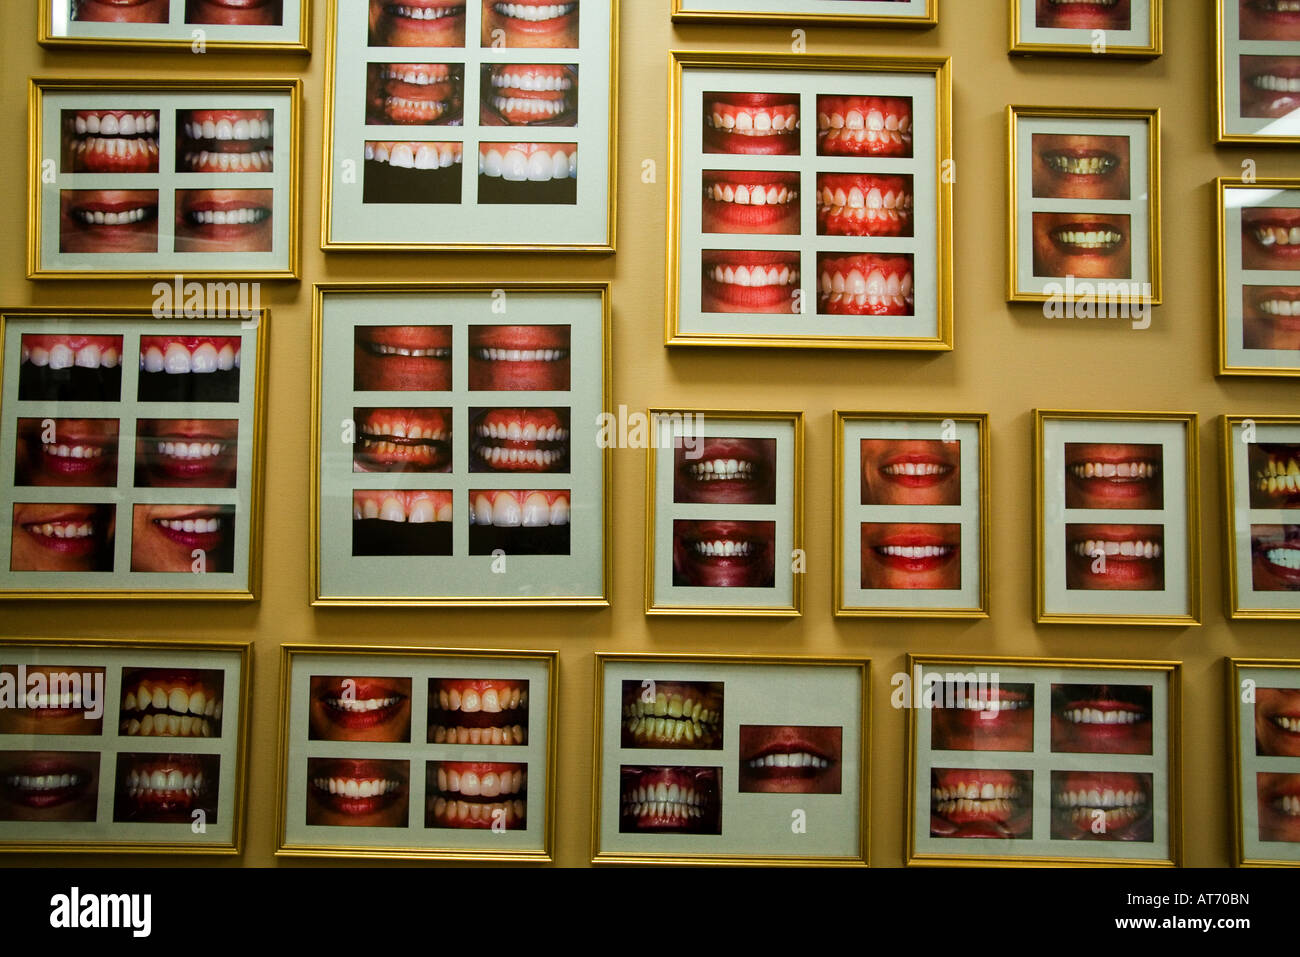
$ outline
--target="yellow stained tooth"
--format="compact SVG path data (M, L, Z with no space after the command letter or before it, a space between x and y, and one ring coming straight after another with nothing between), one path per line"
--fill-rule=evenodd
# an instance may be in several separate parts
M682 716L687 718L691 717L693 713L694 703L693 699L687 697L682 708Z
M667 722L665 718L660 717L655 719L655 736L660 738L664 737L666 729Z
M152 736L154 728L154 715L150 714L146 714L140 724L140 736Z
M524 733L522 725L515 725L512 729L512 733L516 744L524 744Z
M682 721L681 725L683 729L683 736L687 742L694 742L696 737L692 721Z
M152 692L145 683L142 682L139 687L137 693L138 706L140 710L146 710L152 705Z
M672 717L677 718L682 717L682 700L680 696L675 695L669 700L667 714Z
M665 694L661 692L656 695L654 715L659 716L665 716L667 713L667 698Z
M434 743L446 743L446 731L445 727L439 725L434 727Z
M702 704L697 702L695 705L691 715L694 720L699 721L701 713L703 709Z
M162 710L168 707L169 698L166 692L161 688L155 688L152 695L153 705L156 709Z
M136 699L134 694L130 692L127 692L123 701L123 711L136 711Z

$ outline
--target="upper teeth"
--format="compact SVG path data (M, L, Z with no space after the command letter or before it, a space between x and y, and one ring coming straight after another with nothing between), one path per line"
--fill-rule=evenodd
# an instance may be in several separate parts
M1265 246L1282 245L1293 245L1300 244L1300 226L1291 227L1279 226L1265 226L1255 228L1254 233L1256 241Z
M1140 790L1125 791L1121 790L1095 788L1087 791L1060 791L1053 795L1053 803L1057 808L1076 807L1105 808L1128 807L1147 803L1146 795Z
M153 207L140 207L119 212L79 209L75 210L75 216L87 225L123 225L141 221L153 213Z
M543 182L555 179L577 178L577 153L575 148L568 152L563 149L555 149L552 153L540 148L527 155L522 150L506 148L504 152L494 146L484 151L481 146L479 157L479 174L491 177L499 177L512 182Z
M1118 541L1089 540L1075 543L1073 549L1075 554L1082 557L1098 557L1101 553L1107 557L1120 556L1148 558L1146 559L1159 558L1161 554L1161 544L1148 541Z
M761 185L752 186L724 184L715 185L711 184L706 189L707 198L715 201L755 206L795 203L798 198L798 191L784 186L769 186L765 188Z
M190 533L214 533L220 530L221 524L220 516L206 519L202 518L192 519L179 519L173 520L163 519L155 520L162 526L172 530Z
M1084 248L1099 248L1118 244L1123 238L1122 234L1109 229L1084 231L1066 229L1057 231L1054 236L1057 242L1066 245L1078 246Z
M1284 92L1295 93L1300 92L1300 77L1285 77L1270 75L1257 75L1250 79L1251 85L1256 88L1272 92Z
M76 773L67 773L63 774L33 775L10 775L5 778L6 782L10 787L22 790L34 790L39 791L69 788L80 784L84 779L83 775Z
M783 265L767 267L759 265L750 267L742 266L735 267L718 265L713 267L710 273L711 278L717 282L752 287L794 285L799 281L799 269Z
M1130 724L1145 720L1145 715L1139 712L1127 710L1104 710L1093 708L1066 709L1061 713L1063 718L1071 723L1082 724Z
M577 3L571 3L544 5L537 5L514 3L495 3L494 8L497 13L507 17L535 22L557 18L568 15L577 7Z
M498 73L491 76L491 86L498 88L506 88L540 92L566 91L572 88L572 79L566 75L541 75L533 73L511 73L502 74Z
M737 478L751 478L754 470L754 465L751 461L732 459L717 459L691 464L690 471L692 478L698 481L710 481Z
M1020 795L1020 788L1015 785L1007 785L988 783L969 782L931 789L932 799L939 802L962 800L998 800L1017 799Z
M169 374L198 373L209 373L219 371L229 371L240 366L242 352L225 342L219 351L213 343L202 343L191 352L184 344L177 342L166 343L165 352L155 344L141 349L140 360L140 369L150 373L165 372Z
M715 104L712 113L705 116L706 123L714 129L751 136L765 136L793 132L799 128L798 108L794 105L770 109L760 108L738 109L722 104Z
M267 139L271 137L272 128L269 120L251 120L241 119L233 121L224 118L214 122L211 118L201 123L196 121L184 125L185 132L192 140L216 140L223 141L238 140Z
M205 442L187 442L159 441L156 445L156 450L159 455L184 459L193 459L220 456L224 447L221 443Z
M1108 156L1073 157L1063 154L1051 154L1046 159L1047 164L1056 171L1074 175L1099 175L1108 173L1117 165L1117 161L1114 157Z
M67 445L44 444L43 449L45 454L56 457L81 459L101 457L104 453L104 448L95 446Z
M380 779L366 780L334 778L315 778L312 785L318 789L336 795L352 798L382 796L390 792L397 792L401 787L401 782L394 780Z
M446 358L451 356L451 349L438 347L423 349L414 349L378 344L371 344L372 350L382 355L396 355L410 357L423 357Z
M404 18L420 20L430 20L439 19L460 14L464 8L459 6L437 7L424 7L401 5L390 5L385 9L389 14Z
M229 225L259 223L271 216L271 210L261 207L242 207L237 209L223 210L197 210L189 212L189 219L197 224L206 225Z
M21 361L39 367L47 367L56 370L77 366L83 368L115 368L119 361L119 350L116 346L101 347L97 345L86 345L74 352L67 344L57 343L47 349L39 346L33 347L23 344Z
M1094 463L1090 462L1070 465L1070 470L1077 478L1154 478L1158 468L1154 463L1137 462L1125 463Z
M457 771L453 768L439 766L437 774L438 789L445 793L458 793L465 796L475 796L494 797L504 794L512 794L520 792L526 786L526 773L521 770L488 771L481 774L470 770Z
M1274 715L1271 720L1284 730L1291 732L1300 732L1300 718L1290 717L1282 715Z
M177 769L148 771L138 771L133 769L128 776L127 784L130 795L135 797L142 791L156 791L160 792L184 790L193 794L203 791L204 777L202 773L186 773Z
M364 146L364 158L368 161L376 161L400 168L427 170L449 167L463 161L463 145L459 143L423 143L417 144L395 143L390 147L383 143L368 142Z
M955 546L941 545L933 546L880 546L875 550L888 556L901 557L909 559L916 559L946 556L955 550Z
M694 543L693 550L700 555L713 557L724 556L731 556L744 557L750 555L752 546L750 542L746 541L717 540Z
M1276 299L1270 299L1257 302L1258 309L1267 315L1288 317L1295 316L1300 316L1300 300ZM1295 1L1300 4L1300 0Z
M951 467L943 464L906 462L888 465L881 470L888 475L899 475L918 476L937 475L951 471Z
M529 350L486 348L480 348L475 351L475 359L490 361L527 362L540 361L558 361L568 358L568 349L549 349Z
M796 752L792 753L784 753L772 754L752 759L746 763L750 768L773 767L789 767L793 768L812 767L823 769L829 767L830 761L805 752Z
M157 119L153 112L137 114L128 114L120 117L110 114L93 114L83 117L78 115L74 120L74 128L78 135L93 134L130 136L155 133L157 129Z
M527 689L513 688L488 688L481 691L466 689L463 693L455 688L439 690L437 703L441 710L495 713L505 709L513 709L527 705L528 694Z
M326 697L326 704L334 709L356 713L360 713L388 708L399 702L400 698L396 697L374 698L368 699L342 698Z
M1265 557L1269 563L1292 570L1300 570L1300 548L1286 547L1277 547L1265 551Z
M492 438L510 441L567 441L569 434L568 430L558 426L539 426L533 422L521 423L517 420L506 423L502 422L488 422L480 424L477 429L478 435L483 438Z
M388 65L384 71L384 78L403 82L414 85L429 85L443 82L449 78L449 72L445 68L432 72L404 69L395 65Z
M59 522L55 523L45 523L28 526L33 533L46 537L69 538L87 538L94 534L95 528L92 522L75 523L67 522Z

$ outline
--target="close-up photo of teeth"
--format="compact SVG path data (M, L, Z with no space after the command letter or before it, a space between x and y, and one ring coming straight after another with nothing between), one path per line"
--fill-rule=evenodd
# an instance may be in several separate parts
M675 767L622 765L619 770L619 833L650 833L715 835L722 833L722 785L723 769L719 767Z
M425 828L521 830L527 827L528 773L527 764L510 762L430 761L427 766Z
M176 210L174 247L176 252L211 253L246 252L271 252L274 245L275 190L271 189L204 188L200 189L178 189L175 193Z
M844 95L817 95L817 153L821 156L910 158L913 152L912 103L911 97L891 97Z
M101 756L98 751L11 751L0 751L0 821L38 822L96 821Z
M450 472L452 467L452 410L448 408L357 408L353 418L356 430L353 451L353 472Z
M1245 350L1277 350L1300 351L1300 285L1242 285L1242 329L1240 344Z
M712 436L698 441L688 450L684 442L678 442L673 451L673 502L681 504L733 504L770 505L776 503L777 440L773 438Z
M368 19L368 45L376 47L465 47L466 0L369 0Z
M1252 525L1250 530L1252 586L1255 591L1279 592L1300 592L1300 524L1283 525Z
M240 376L242 360L242 342L239 336L144 335L140 337L138 360L139 369L138 400L144 402L238 402L240 394Z
M1131 28L1132 21L1131 0L1035 0L1035 22L1038 27L1049 29L1101 30L1123 31Z
M445 325L379 326L359 325L354 328L354 390L359 391L416 391L433 392L450 390L452 383L452 327Z
M480 142L478 148L478 202L485 204L541 204L572 205L577 202L578 148L576 143L547 142L519 143L497 142Z
M842 789L842 728L837 726L743 725L739 729L738 789L742 793L805 794L840 794Z
M580 6L581 0L564 0L558 3L547 0L482 0L481 41L483 47L532 48L559 49L579 46Z
M1300 271L1300 208L1285 206L1270 207L1254 207L1242 210L1242 268L1248 270Z
M409 677L361 676L355 675L333 676L312 675L309 685L309 739L334 741L407 742L411 740L411 701L412 681Z
M137 572L204 573L229 573L234 567L235 505L171 504L135 504L132 509L131 570Z
M567 324L545 325L511 325L471 326L469 332L469 387L471 391L569 391L571 363L571 326Z
M530 472L567 473L569 469L570 435L568 408L470 408L470 472Z
M1064 443L1064 462L1065 508L1070 509L1131 509L1160 510L1164 502L1164 448L1159 444L1115 443L1068 443Z
M1031 839L1033 835L1033 772L1025 770L935 768L931 770L929 835L936 838L1005 839Z
M799 202L801 175L798 171L724 170L705 170L703 174L702 231L706 233L732 233L798 235L801 228Z
M369 204L453 204L462 202L463 143L447 141L384 141L368 140L364 142L363 202Z
M913 273L913 256L909 254L865 254L851 255L819 253L817 265L819 277L818 314L848 316L911 316L915 314L915 295Z
M162 24L168 22L172 0L54 0L56 8L61 5L66 7L69 22L80 23Z
M367 489L352 492L352 555L357 556L384 556L451 555L453 546L453 492L449 490L389 490Z
M218 796L220 784L221 756L216 754L158 753L143 752L139 753L118 753L112 818L116 822L189 824L200 817L210 826L218 823Z
M1151 685L1081 685L1053 684L1051 688L1051 751L1060 753L1152 754L1153 741L1152 711L1153 707L1153 690Z
M410 762L406 760L370 758L307 758L307 767L305 823L310 826L406 828L409 818L410 780Z
M366 68L366 124L372 126L400 126L423 125L462 126L464 95L464 65L459 63L371 63Z
M18 418L14 476L14 486L35 486L104 487L117 485L120 422L115 419L73 419L47 418Z
M703 97L703 153L797 156L800 151L800 95L791 93L704 92Z
M526 64L498 63L481 66L480 124L484 126L544 126L571 127L576 125L578 113L578 68L576 64Z
M62 334L23 334L20 339L20 359L18 381L18 399L26 401L95 401L118 402L121 396L121 366L124 338L120 335L100 335L80 333Z
M427 742L433 744L520 746L528 743L529 719L529 683L527 679L431 678L428 687Z
M270 109L204 109L177 111L177 173L210 173L231 174L272 172L274 163L274 111Z
M570 491L559 489L528 489L494 490L479 489L469 492L469 555L493 555L502 552L508 555L570 555Z
M800 311L799 291L801 253L795 249L787 251L704 249L701 259L701 311L708 313L792 314Z
M912 236L913 180L912 175L890 175L847 173L818 173L816 197L818 235L868 237Z
M158 193L157 189L66 189L60 191L59 250L65 253L153 253L159 250Z
M267 27L281 25L284 19L284 0L185 0L185 24L209 24L227 26Z
M63 110L62 115L62 170L71 173L157 173L159 168L159 110Z
M720 750L723 746L723 726L724 682L692 682L625 680L622 684L622 728L620 740L623 748L648 749Z
M1153 838L1152 774L1145 773L1069 771L1051 771L1051 838L1055 840L1126 841L1151 842Z
M116 505L88 502L17 502L12 508L9 571L52 571L63 572L112 571L114 564L114 537L116 526Z
M1106 590L1165 591L1164 527L1160 525L1108 525L1066 524L1065 531L1066 588L1073 590Z
M1130 168L1131 142L1129 136L1068 133L1034 133L1031 138L1031 187L1033 197L1072 199L1127 200L1131 197Z
M218 670L152 669L124 668L122 675L122 695L119 714L119 734L129 737L172 737L221 738L222 731L224 673Z
M239 421L235 419L141 419L136 422L135 487L220 488L236 488L239 453Z
M1275 56L1243 55L1239 57L1241 117L1276 119L1289 117L1300 109L1300 56L1292 55Z
M1110 214L1086 212L1062 213L1033 212L1032 217L1033 276L1123 279L1134 277L1131 247L1132 217L1126 214Z

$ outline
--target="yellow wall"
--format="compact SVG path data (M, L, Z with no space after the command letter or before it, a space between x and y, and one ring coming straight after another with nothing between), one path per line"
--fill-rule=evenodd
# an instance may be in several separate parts
M148 282L33 283L24 279L24 234L17 217L25 179L26 78L29 74L165 78L182 69L196 74L303 75L306 85L303 282L269 284L262 297L273 310L264 583L261 603L248 605L23 603L0 606L0 633L11 635L195 636L255 640L253 739L245 864L274 863L278 645L285 641L561 649L556 862L576 866L589 860L593 651L744 652L868 655L875 666L871 784L872 863L896 867L904 860L904 713L888 708L888 680L909 652L1183 659L1185 862L1198 867L1228 863L1230 823L1222 660L1225 655L1284 656L1297 652L1295 623L1228 623L1223 614L1218 418L1221 413L1296 412L1297 380L1215 379L1216 281L1212 178L1237 173L1247 156L1257 161L1259 176L1300 176L1300 158L1293 149L1213 147L1213 3L1166 2L1165 56L1152 62L1008 58L1005 0L944 0L936 31L810 29L808 52L952 55L954 64L956 350L949 354L880 354L763 350L669 352L662 347L667 57L669 48L789 51L785 28L673 27L662 0L624 0L622 16L617 256L325 255L318 249L325 62L323 1L313 23L313 58L48 52L36 45L36 3L7 3L3 30L0 183L7 184L9 222L0 233L0 306L148 304ZM807 546L811 560L802 620L649 620L642 614L644 451L619 451L614 455L613 607L599 612L314 610L307 604L310 283L323 280L560 279L614 281L613 402L629 406L802 408L807 413ZM1034 407L1183 410L1201 413L1204 626L1187 630L1033 625L1031 411ZM1164 301L1147 332L1100 321L1051 321L1034 307L1005 304L1005 106L1009 103L1164 108ZM837 621L831 617L832 409L988 411L992 430L992 617L980 622ZM658 163L658 183L641 183L642 161Z

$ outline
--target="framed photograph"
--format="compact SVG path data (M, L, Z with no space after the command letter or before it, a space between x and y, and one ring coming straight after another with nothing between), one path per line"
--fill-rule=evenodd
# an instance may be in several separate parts
M952 349L951 73L948 59L677 51L671 54L670 149L666 341L668 345L947 350Z
M594 863L695 865L866 866L869 860L870 663L867 659L723 655L597 654L596 668L593 805L595 817L592 857Z
M46 47L164 50L177 50L200 54L212 49L245 52L310 52L310 0L39 0L39 42Z
M614 252L615 190L617 0L591 0L554 4L458 0L454 3L402 5L381 0L343 0L329 5L322 245L325 250L546 250L576 252Z
M254 600L260 584L268 319L266 310L251 311L249 317L157 319L149 310L49 309L0 310L0 462L7 463L0 479L0 599L70 598Z
M908 654L907 683L893 692L908 710L907 864L912 865L1016 866L1037 865L1179 866L1182 858L1181 768L1181 666L1180 662L932 656Z
M1230 618L1300 619L1300 416L1233 416L1223 416L1223 452L1224 500L1228 505L1228 519L1225 523L1225 553L1228 557L1226 605Z
M803 549L803 414L799 412L653 410L649 412L653 440L648 443L646 517L646 614L693 615L801 615L806 556Z
M607 430L610 310L608 284L510 283L495 284L341 283L315 286L313 325L312 553L311 574L314 605L608 605L609 454L615 442Z
M710 21L785 22L792 23L877 26L934 27L938 21L937 0L672 0L672 19L679 22Z
M1038 623L1079 623L1188 626L1200 624L1200 582L1198 417L1193 413L1035 410L1036 599Z
M1300 141L1300 21L1291 5L1280 0L1217 0L1217 142L1226 143L1293 144Z
M1233 844L1235 866L1300 866L1300 720L1300 661L1228 658L1228 708L1232 758L1232 787L1234 810Z
M301 80L182 79L147 84L106 78L59 79L33 78L30 83L28 273L30 279L199 277L293 279L298 277Z
M1010 0L1010 50L1011 54L1154 59L1163 53L1163 0Z
M0 851L239 854L243 843L251 681L251 643L183 640L149 641L94 638L0 638Z
M1248 185L1237 179L1221 178L1216 181L1219 249L1219 375L1300 376L1300 179L1260 179Z
M841 617L988 617L989 543L988 414L835 412L834 613Z
M278 856L482 860L505 862L549 862L553 851L555 729L558 652L295 645L282 645Z
M1143 319L1149 306L1161 304L1160 110L1083 108L1008 106L1009 156L1009 249L1008 300L1019 302L1057 302L1075 310L1072 314Z

